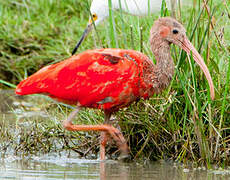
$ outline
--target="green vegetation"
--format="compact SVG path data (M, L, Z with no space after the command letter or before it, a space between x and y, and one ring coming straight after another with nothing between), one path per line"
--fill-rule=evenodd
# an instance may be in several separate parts
M207 83L202 72L176 47L172 47L172 54L176 65L176 72L173 80L169 87L162 93L153 97L147 101L142 101L116 113L116 118L120 120L119 123L131 149L132 158L141 158L158 159L163 158L177 160L184 163L191 161L209 166L213 163L221 165L230 164L230 89L229 85L230 71L230 30L229 26L230 12L230 4L226 1L210 0L204 5L205 0L192 0L179 7L176 13L179 20L183 23L187 30L187 34L204 59L209 69L214 82L216 97L212 102L210 98ZM45 65L59 61L69 57L74 46L84 29L88 21L90 2L85 1L69 0L62 1L56 0L0 0L0 88L8 88ZM92 32L83 43L77 52L81 52L87 49L106 47L114 47L117 42L119 48L133 49L142 51L154 60L149 45L149 31L155 19L160 16L170 15L170 11L163 7L161 12L145 17L135 17L120 12L110 13L110 18L97 28L97 33ZM85 148L94 147L89 152L98 153L98 134L80 132L76 133L64 132L59 122L68 114L65 106L53 107L53 115L59 120L55 125L52 118L44 122L38 121L31 123L45 128L36 128L44 135L35 136L41 138L50 131L56 131L57 137L78 140L89 143ZM103 113L96 110L87 110L82 112L77 122L84 124L97 124L103 122ZM7 138L6 128L1 123L1 137ZM82 149L75 144L69 149ZM115 151L113 147L109 147L110 154ZM111 26L113 22L112 13L115 23L115 29ZM27 136L33 132L28 131L23 135ZM110 34L114 30L112 40ZM34 136L27 137L32 139ZM45 151L53 150L51 148Z

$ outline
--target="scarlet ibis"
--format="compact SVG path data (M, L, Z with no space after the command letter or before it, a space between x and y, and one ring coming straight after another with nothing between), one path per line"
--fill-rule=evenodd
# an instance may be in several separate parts
M56 100L69 104L76 105L76 110L71 113L63 123L65 129L72 131L101 131L100 159L105 159L105 148L108 138L112 137L116 142L118 147L123 154L127 155L129 150L124 137L120 131L109 124L111 114L117 111L121 108L126 107L141 98L146 99L150 97L155 93L159 93L168 86L174 73L174 63L170 55L170 44L173 43L177 45L189 54L191 51L193 57L204 73L209 83L211 98L214 99L214 86L209 71L202 58L188 39L184 27L174 19L168 17L157 19L150 32L150 39L151 49L157 61L156 65L145 55L137 51L132 50L114 49L102 49L88 50L58 63L47 66L37 72L21 82L16 88L16 94L23 95L39 93L47 95ZM72 124L72 120L82 107L102 109L105 115L105 122L101 125L76 125Z
M146 15L149 13L159 12L161 9L163 0L127 0L129 1L123 0L111 0L112 10L118 10L120 9L125 12L134 15L143 16L141 15ZM72 53L72 55L75 54L75 53L82 42L91 30L92 30L93 26L93 20L96 26L109 16L109 7L108 0L93 0L91 4L90 11L92 18L90 15L88 24L84 32ZM169 10L171 6L170 3L171 0L165 0L166 3Z

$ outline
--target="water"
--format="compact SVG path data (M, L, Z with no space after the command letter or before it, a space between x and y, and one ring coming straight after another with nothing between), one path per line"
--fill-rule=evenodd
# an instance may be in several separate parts
M90 160L74 158L70 158L65 156L55 157L55 155L46 155L38 157L33 157L29 159L18 159L15 157L8 157L1 160L0 171L0 179L17 179L30 180L37 179L41 180L68 179L68 180L75 179L82 180L86 179L117 180L129 180L154 179L167 180L188 179L200 180L207 179L207 180L214 179L230 179L230 171L225 170L221 170L209 171L202 168L194 170L190 168L186 168L181 165L162 161L158 162L152 162L138 163L134 162L128 163L124 163L117 161L107 160L103 162L96 160Z
M67 151L54 152L47 154L40 154L39 156L25 155L15 156L13 151L9 147L7 153L3 152L3 149L0 153L0 179L13 179L32 180L67 179L69 180L74 179L81 180L90 179L113 180L143 180L141 179L172 180L182 179L189 180L206 180L214 180L218 179L225 180L230 179L230 169L207 170L204 168L198 168L186 167L180 164L162 161L154 162L147 161L139 163L135 162L125 163L119 161L109 160L104 161L84 159L80 159L75 152L65 152ZM20 122L20 118L26 117L31 119L36 116L40 119L47 117L47 113L39 109L33 109L38 106L32 104L36 101L30 99L26 101L26 98L21 99L15 98L13 91L0 91L0 129L2 126L9 127L13 127L9 129L14 132L15 130L14 126L16 120L19 127L27 122ZM22 111L21 106L27 109L27 111ZM10 142L0 142L6 145ZM5 146L0 145L1 149ZM17 137L13 136L15 140ZM15 115L17 115L17 121ZM45 103L44 100L41 102ZM31 98L36 98L36 96ZM0 132L5 132L5 130Z

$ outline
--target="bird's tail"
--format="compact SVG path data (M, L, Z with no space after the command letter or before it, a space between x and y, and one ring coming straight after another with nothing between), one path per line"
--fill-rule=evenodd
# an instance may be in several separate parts
M51 83L52 82L47 82L50 80L46 80L46 78L48 75L48 73L44 70L48 68L48 66L46 66L34 74L23 80L18 84L15 90L15 93L18 95L38 94L40 93L47 94L48 94L47 90Z
M31 80L32 78L30 77L20 82L17 86L15 90L15 93L18 95L24 95L33 94L46 93L45 88L46 88L44 83L40 82L40 83L35 82Z

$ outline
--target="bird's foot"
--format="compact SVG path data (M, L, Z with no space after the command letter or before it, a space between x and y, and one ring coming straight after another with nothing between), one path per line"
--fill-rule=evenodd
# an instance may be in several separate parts
M116 143L118 147L121 152L121 155L124 156L128 156L129 154L129 148L124 137L120 131L116 128L115 129L112 125L109 129L108 133L109 133L116 142Z

